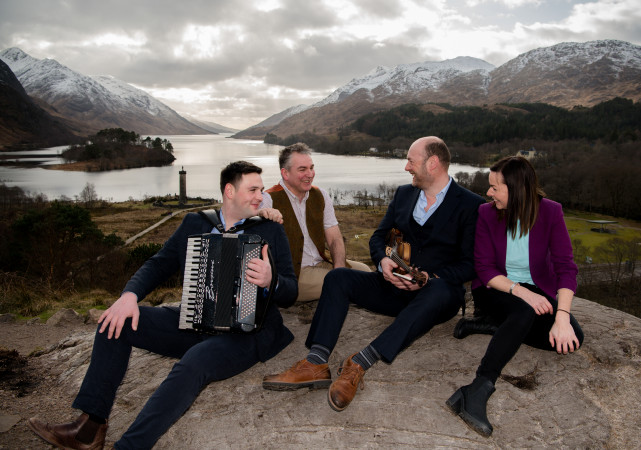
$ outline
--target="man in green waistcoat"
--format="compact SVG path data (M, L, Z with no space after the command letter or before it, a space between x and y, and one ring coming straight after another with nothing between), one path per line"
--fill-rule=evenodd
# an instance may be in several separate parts
M334 268L346 267L369 272L370 268L361 262L346 260L345 244L335 214L331 199L325 190L312 185L315 171L310 148L301 142L285 147L279 154L279 165L282 178L279 183L265 191L261 208L274 208L280 211L283 217L283 225L288 238L295 272L299 282L299 292L298 301L309 301L320 298L323 281L327 273ZM326 243L329 250L329 258L326 253Z

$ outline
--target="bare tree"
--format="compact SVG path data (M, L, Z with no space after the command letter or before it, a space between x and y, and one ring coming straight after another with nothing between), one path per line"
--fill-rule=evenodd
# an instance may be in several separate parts
M78 196L78 200L82 203L88 208L92 208L99 199L95 189L95 184L87 182L85 186Z

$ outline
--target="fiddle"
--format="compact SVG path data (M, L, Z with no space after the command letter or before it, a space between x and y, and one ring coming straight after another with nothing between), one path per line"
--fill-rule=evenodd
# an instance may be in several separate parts
M410 265L411 247L409 243L404 241L402 233L398 229L392 228L387 237L386 256L390 257L399 267L393 270L393 274L419 285L419 287L423 287L427 281L427 276L417 268Z

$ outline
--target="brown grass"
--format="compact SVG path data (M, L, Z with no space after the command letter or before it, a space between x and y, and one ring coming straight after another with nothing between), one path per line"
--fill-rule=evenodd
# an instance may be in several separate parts
M92 218L104 234L114 233L125 240L137 234L162 219L170 210L138 202L124 202L122 203L114 203L104 208L92 210ZM369 239L385 213L385 208L367 208L356 206L336 206L335 209L340 228L346 243L347 258L371 264L369 252ZM183 212L137 240L131 245L150 243L163 244L175 230L184 216Z
M124 240L134 236L162 219L173 210L139 202L124 202L111 204L104 208L92 210L92 219L105 235L114 233ZM182 213L164 223L159 227L151 231L135 241L134 245L149 243L156 243L163 244L177 228L185 213Z
M336 215L346 244L346 255L348 259L360 261L372 266L369 249L369 240L372 234L376 229L385 213L386 208L367 208L351 205L349 206L335 206Z
M98 164L90 161L81 161L69 163L59 164L44 166L45 169L52 170L75 171L82 171L86 172L99 171L99 167Z

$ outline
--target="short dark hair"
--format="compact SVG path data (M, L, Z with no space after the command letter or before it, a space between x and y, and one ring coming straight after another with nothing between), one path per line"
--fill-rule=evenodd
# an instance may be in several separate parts
M286 168L288 171L292 154L295 153L303 154L311 156L312 152L310 148L304 143L298 142L282 149L279 154L279 165L280 169Z
M229 164L224 168L222 170L220 176L220 183L221 193L224 195L225 186L229 183L233 185L236 189L238 187L238 183L243 175L253 173L262 174L262 169L252 163L245 161L236 161Z
M499 211L500 215L506 217L507 232L511 234L512 238L516 238L520 220L520 237L527 235L534 225L537 218L541 199L545 194L538 184L538 179L534 167L527 159L519 156L510 156L500 160L490 167L490 171L501 174L508 190L508 203L505 210Z
M426 144L424 149L426 161L430 157L434 155L438 157L441 164L444 169L448 170L451 160L451 154L449 149L445 143L442 139L439 138L434 140L429 140Z

